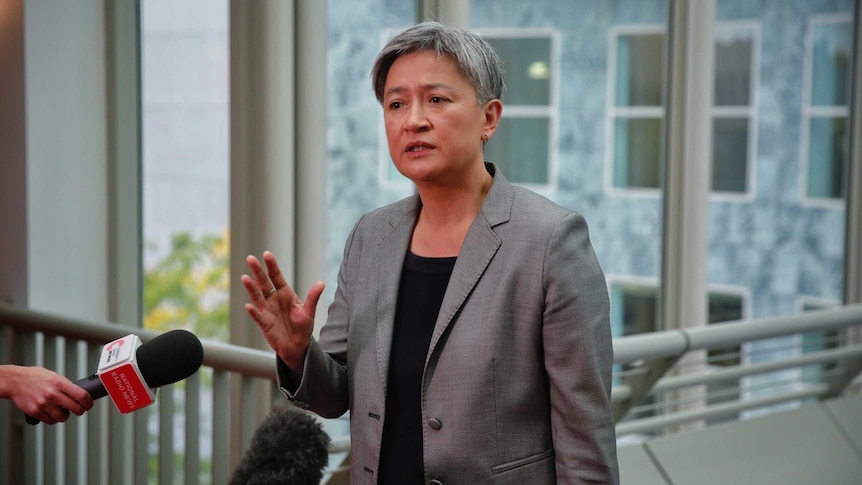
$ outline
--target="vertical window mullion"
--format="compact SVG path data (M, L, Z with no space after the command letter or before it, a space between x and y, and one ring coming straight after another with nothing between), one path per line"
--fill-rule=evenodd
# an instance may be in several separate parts
M709 201L711 128L710 121L714 45L715 1L671 0L668 42L668 74L664 183L662 260L661 323L665 328L694 327L706 325L707 295L707 263L709 236Z

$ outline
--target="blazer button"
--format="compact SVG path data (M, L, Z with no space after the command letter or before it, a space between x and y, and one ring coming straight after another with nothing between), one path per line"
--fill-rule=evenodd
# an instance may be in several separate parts
M439 430L441 429L443 425L441 421L439 419L435 418L431 418L427 420L427 422L428 426L434 430ZM432 483L434 483L433 480Z

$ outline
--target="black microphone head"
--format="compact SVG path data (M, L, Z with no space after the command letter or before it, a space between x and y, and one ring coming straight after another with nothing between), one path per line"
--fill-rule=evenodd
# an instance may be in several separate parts
M164 333L141 345L137 350L136 355L138 366L144 379L149 386L154 388L180 381L194 374L202 364L203 356L203 348L199 339L192 333L185 330L175 329Z
M272 485L281 484L304 485L319 485L323 476L323 471L328 463L330 438L313 416L304 411L292 407L286 410L275 410L266 418L255 432L230 481L230 485Z

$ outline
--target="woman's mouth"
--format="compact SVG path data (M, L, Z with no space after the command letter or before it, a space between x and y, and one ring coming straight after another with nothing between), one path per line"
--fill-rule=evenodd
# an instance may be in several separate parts
M422 142L414 142L407 145L405 151L409 153L418 153L430 150L434 147L429 144Z

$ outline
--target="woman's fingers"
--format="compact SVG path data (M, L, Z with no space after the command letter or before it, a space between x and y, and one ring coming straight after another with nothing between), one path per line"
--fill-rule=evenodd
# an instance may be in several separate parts
M265 268L257 258L253 256L247 256L247 263L251 271L256 288L260 293L264 300L276 294L272 290L280 291L284 288L288 289L287 299L282 301L293 303L296 301L296 294L287 282L282 273L275 257L271 252L265 250L263 257ZM246 286L254 302L261 301L251 295L254 290Z
M281 271L275 256L271 252L265 251L261 260L251 255L247 257L250 275L241 275L241 281L248 294L250 302L245 304L245 310L258 326L269 344L285 362L293 360L297 355L304 354L307 343L313 331L315 310L324 288L324 282L316 282L309 290L306 300L303 302L290 286Z
M241 275L241 281L247 292L250 301L252 301L256 306L261 306L265 303L265 299L262 294L257 285L251 277L247 275Z
M273 286L261 263L256 257L249 255L247 258L247 262L258 291L262 294L267 293Z
M308 315L313 319L316 313L316 308L323 291L324 291L325 285L321 280L313 284L309 290L305 301L303 307L307 315Z
M266 265L269 278L273 285L273 287L280 291L284 287L289 287L287 282L282 273L275 257L271 252L265 251L263 254L263 258Z

